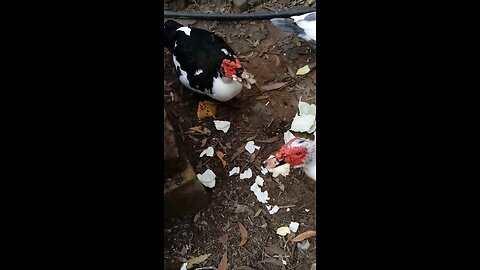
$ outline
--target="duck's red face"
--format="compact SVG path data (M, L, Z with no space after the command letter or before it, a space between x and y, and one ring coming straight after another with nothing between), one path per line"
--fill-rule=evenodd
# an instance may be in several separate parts
M281 165L287 163L294 166L304 165L308 152L305 140L300 138L294 138L286 144L275 154L273 158L265 160L263 163L263 166L268 169L272 169Z
M235 61L230 60L228 59L224 59L222 62L221 66L224 72L225 76L231 79L233 79L233 75L240 77L243 71L243 69L239 59L235 57Z
M251 84L250 84L253 77L250 73L246 72L242 66L239 59L236 57L233 58L236 60L224 59L223 60L221 66L222 69L225 76L226 77L243 84L247 89L251 89Z
M275 154L275 158L280 161L283 160L293 166L296 166L304 164L305 159L307 155L307 149L304 147L300 146L292 147L288 144L286 145L285 145Z

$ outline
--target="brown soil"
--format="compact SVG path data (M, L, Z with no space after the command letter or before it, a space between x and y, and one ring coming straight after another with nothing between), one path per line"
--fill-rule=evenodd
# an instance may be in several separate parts
M276 235L276 228L289 225L293 221L300 223L298 234L307 230L316 230L316 202L315 183L299 169L293 169L287 177L279 176L276 180L270 174L264 175L260 173L260 163L283 145L283 133L287 131L297 111L299 98L306 102L316 104L316 69L301 78L294 73L301 67L315 61L315 53L302 41L279 31L268 21L224 21L176 20L181 23L212 31L224 38L238 54L246 70L254 75L258 85L245 90L234 100L218 105L216 119L232 122L230 129L226 134L215 129L212 117L199 121L196 115L198 102L210 99L182 88L174 72L171 54L165 50L164 61L165 106L179 139L178 144L182 146L196 173L202 173L208 168L214 171L217 177L215 187L209 191L210 205L200 211L187 213L183 216L165 220L164 243L164 269L180 269L182 262L197 256L210 253L210 257L202 263L192 267L218 266L222 256L226 250L230 269L309 269L316 260L316 237L309 238L310 247L305 251L290 242L285 244L286 237ZM298 1L278 0L274 1L257 1L250 11L284 10L316 6L314 1ZM198 0L181 10L195 12L235 12L232 1L218 0L202 1ZM250 187L258 174L266 181L261 190L268 190L271 205L290 206L290 212L283 208L271 216L264 204L258 202ZM225 169L217 157L199 157L200 152L210 145L226 154L225 159L228 164ZM253 178L240 180L238 174L228 177L228 173L234 166L240 166L240 170L252 168ZM233 160L233 156L249 140L254 140L260 149L251 154L245 151ZM208 136L194 136L184 133L194 126L206 126L212 133ZM248 230L248 242L240 247L239 221ZM259 87L279 82L287 82L286 86L280 89L265 91ZM283 257L287 265L276 265L272 258L279 261L278 252L271 251L273 246L285 251ZM172 2L165 4L165 9L179 11ZM274 137L281 139L268 143L257 142ZM226 244L217 240L227 234ZM203 138L207 138L205 145L201 147ZM303 137L313 138L302 132Z

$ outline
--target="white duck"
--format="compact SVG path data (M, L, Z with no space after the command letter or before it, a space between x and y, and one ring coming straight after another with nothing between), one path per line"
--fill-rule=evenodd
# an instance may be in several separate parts
M303 168L303 169L307 176L316 181L316 142L311 140L297 137L291 140L286 144L277 152L273 158L265 160L262 165L268 169L272 169L286 163L290 164L294 168Z
M306 41L316 49L316 12L307 13L299 16L293 16L289 18L275 18L270 20L274 26L281 30L285 32L298 34L297 35Z

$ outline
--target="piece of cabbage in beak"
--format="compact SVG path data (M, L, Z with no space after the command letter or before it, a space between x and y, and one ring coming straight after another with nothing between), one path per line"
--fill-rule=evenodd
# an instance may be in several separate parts
M242 83L247 89L251 89L251 85L256 83L256 80L255 80L253 75L249 73L244 70L242 73L241 77L243 80L242 79Z

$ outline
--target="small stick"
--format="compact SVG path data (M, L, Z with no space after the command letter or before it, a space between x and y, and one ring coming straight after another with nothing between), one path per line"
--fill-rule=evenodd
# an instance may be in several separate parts
M279 206L280 209L285 208L296 207L296 205L288 205L284 206Z

